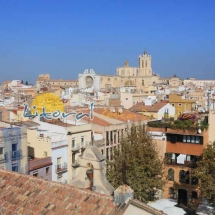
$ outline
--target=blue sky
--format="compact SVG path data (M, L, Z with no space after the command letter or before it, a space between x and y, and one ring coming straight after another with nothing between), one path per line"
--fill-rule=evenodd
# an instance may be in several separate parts
M182 78L193 77L200 79L215 79L215 0L209 0L138 0L50 0L0 0L0 83L6 79L22 79L34 83L38 75L42 73L50 73L52 78L75 79L86 69L93 68L97 74L116 74L116 67L122 66L127 58L130 66L138 66L138 57L145 50L152 55L152 65L153 71L163 77L169 77L175 74Z

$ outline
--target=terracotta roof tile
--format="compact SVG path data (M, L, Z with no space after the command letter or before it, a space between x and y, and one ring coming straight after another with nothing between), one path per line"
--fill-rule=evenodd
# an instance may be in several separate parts
M150 120L150 117L145 116L140 114L129 111L130 110L123 109L122 113L120 114L116 113L118 112L117 108L115 108L115 113L112 112L108 109L101 108L98 108L94 109L95 112L102 115L107 117L109 118L116 119L123 122L128 122L128 120L131 122L135 122L147 120Z
M109 126L112 124L96 116L94 116L92 120L88 117L84 117L83 120L89 122L94 123L92 124L96 124L102 126ZM90 114L89 113L89 111L88 110L84 110L81 112L86 113Z
M160 101L162 102L155 103L155 104L151 106L146 105L145 106L143 102L140 102L136 104L130 108L129 109L130 111L137 112L147 111L148 112L156 112L158 111L168 103L168 101Z
M31 176L25 175L3 170L0 170L0 203L5 209L4 214L13 214L14 211L18 212L18 214L51 214L89 214L107 214L112 211L115 207L113 202L113 198L111 197L90 191L85 190L81 190L70 185L64 185Z

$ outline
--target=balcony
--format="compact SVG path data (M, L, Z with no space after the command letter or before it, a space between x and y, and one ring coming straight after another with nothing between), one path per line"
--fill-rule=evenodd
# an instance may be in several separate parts
M19 160L23 157L22 156L21 150L16 150L18 151L11 151L11 160Z
M181 167L196 168L197 166L197 162L199 158L200 157L194 156L189 156L190 158L189 160L185 160L188 158L185 158L184 163L185 164L179 163L177 163L177 155L175 159L172 159L172 154L170 153L169 155L168 152L165 156L165 164L168 165L176 166ZM184 156L183 154L182 156ZM188 157L187 155L186 157Z
M80 143L80 147L81 149L85 149L89 144L90 146L90 142L82 142L84 143Z
M153 131L158 131L167 133L178 134L197 134L198 132L198 130L201 130L203 132L207 130L208 128L208 124L205 119L199 123L197 123L194 119L193 121L189 120L178 120L172 121L169 119L165 119L167 120L163 120L151 121L147 123L148 130Z
M75 143L75 145L76 146L72 147L71 151L72 149L72 152L76 152L77 153L81 148L81 144L79 143Z
M0 163L4 163L8 161L8 153L7 152L3 154L0 154Z
M64 164L60 164L56 165L55 173L56 172L57 173L61 173L67 171L67 163L62 163Z
M79 160L75 160L72 164L72 167L75 168L79 167L80 165L80 161Z

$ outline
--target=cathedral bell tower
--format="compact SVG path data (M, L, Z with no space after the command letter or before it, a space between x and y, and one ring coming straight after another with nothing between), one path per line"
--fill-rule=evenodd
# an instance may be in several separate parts
M152 76L152 72L151 61L152 58L150 54L149 56L145 50L142 56L141 54L139 57L139 69L138 76Z

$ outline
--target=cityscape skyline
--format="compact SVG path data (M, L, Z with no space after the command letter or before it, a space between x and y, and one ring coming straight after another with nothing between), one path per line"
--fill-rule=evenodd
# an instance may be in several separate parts
M0 81L15 79L23 79L33 84L40 73L50 73L53 79L77 79L79 74L86 69L93 69L98 74L106 74L115 75L117 67L123 66L125 60L129 60L129 65L136 67L138 63L138 57L146 50L152 57L152 68L154 72L162 77L170 77L175 74L184 79L191 77L199 79L215 79L214 72L215 67L213 62L215 38L215 31L212 27L215 19L214 9L215 5L213 1L208 0L207 4L203 1L176 2L168 1L158 3L154 1L138 1L134 3L130 1L114 1L106 2L94 1L95 3L84 1L76 2L66 1L62 3L58 1L16 2L0 1L0 23L1 29L0 42L0 68L1 74Z

